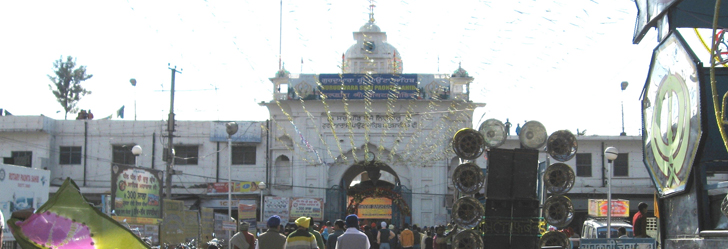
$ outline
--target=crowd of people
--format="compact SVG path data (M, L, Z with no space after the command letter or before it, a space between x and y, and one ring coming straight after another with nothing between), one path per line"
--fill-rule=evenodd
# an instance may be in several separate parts
M249 225L246 221L239 224L239 231L229 240L234 249L342 249L450 249L450 238L447 233L451 228L445 226L431 227L420 227L406 223L401 227L397 227L384 221L378 223L364 224L356 215L352 214L343 219L338 219L334 222L328 221L320 225L316 224L311 217L300 217L293 223L285 225L281 223L281 218L276 215L269 217L267 223L267 230L259 234L257 240L253 234L248 232Z

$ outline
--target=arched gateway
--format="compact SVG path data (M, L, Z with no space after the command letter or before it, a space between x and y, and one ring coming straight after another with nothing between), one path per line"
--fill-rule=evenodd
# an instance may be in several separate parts
M409 172L406 166L391 166L379 160L361 160L347 165L342 163L332 166L329 170L329 179L339 179L338 183L327 189L326 195L325 220L333 220L342 218L349 214L357 213L361 219L374 222L384 220L397 226L401 226L404 222L411 223L411 217L412 191L402 183L409 184L410 180L407 176ZM365 201L378 203L378 205L367 205L360 210L360 204ZM382 209L391 204L391 214ZM399 172L407 173L401 178ZM385 152L380 154L387 155Z

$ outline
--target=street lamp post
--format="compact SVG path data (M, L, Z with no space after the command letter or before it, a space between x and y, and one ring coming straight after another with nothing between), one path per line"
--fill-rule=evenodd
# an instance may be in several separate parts
M263 192L266 188L266 186L265 182L260 181L258 185L260 193L260 217L261 223L259 224L264 224L264 213L263 209L264 205Z
M228 213L229 217L232 217L231 195L232 191L231 178L232 156L232 141L231 137L238 131L238 124L235 122L227 122L226 125L226 131L228 135L228 148L229 154L228 152L229 157L228 174ZM227 232L228 238L228 242L231 237L230 230L228 230ZM227 243L229 248L230 249L232 248L231 243Z
M628 86L628 82L627 81L623 81L622 83L621 81L621 88L622 92L621 101L622 122L622 133L620 133L620 136L626 136L624 125L624 110L623 105L624 91L627 87Z
M140 163L139 161L139 157L142 153L142 148L140 145L136 145L132 147L131 151L135 157L135 166L138 167L139 167Z
M618 156L618 150L614 147L609 147L605 150L604 154L608 161L608 167L607 172L608 178L608 191L607 196L608 200L607 219L607 238L611 238L611 217L612 211L611 188L611 180L613 164L614 160L616 160Z
M131 78L130 81L130 82L134 88L134 112L135 122L137 119L137 114L136 109L137 111L136 104L136 87L135 87L137 82L135 78Z

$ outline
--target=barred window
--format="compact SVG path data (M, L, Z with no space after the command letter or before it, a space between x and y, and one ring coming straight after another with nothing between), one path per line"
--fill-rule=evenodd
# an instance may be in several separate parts
M82 152L82 147L80 146L61 146L60 148L59 163L61 165L74 165L81 164Z
M576 175L579 177L592 177L592 154L590 153L577 153L576 156Z
M175 154L175 158L174 165L198 165L198 156L199 146L195 145L180 145L174 146Z
M232 146L232 165L256 165L256 147L252 146Z
M613 176L618 177L625 177L629 176L629 154L627 153L619 153L617 158L613 163Z

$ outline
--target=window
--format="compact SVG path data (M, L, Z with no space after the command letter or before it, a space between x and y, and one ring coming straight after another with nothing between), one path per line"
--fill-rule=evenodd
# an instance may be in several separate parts
M174 165L198 165L198 154L199 146L195 145L187 145L183 146L179 145L174 147L175 152L175 156Z
M256 165L256 146L232 146L232 165Z
M112 148L113 151L112 156L112 163L131 165L135 165L135 157L131 151L131 148L135 145L113 145Z
M12 151L11 153L11 157L7 158L4 158L3 163L6 164L10 164L19 166L32 167L32 151Z
M579 177L592 177L592 154L590 153L577 153L576 156L576 175Z
M81 146L61 146L60 149L59 164L63 165L80 164L81 164L82 152Z
M613 176L618 177L625 177L629 176L629 154L627 153L619 153L617 158L613 163Z

